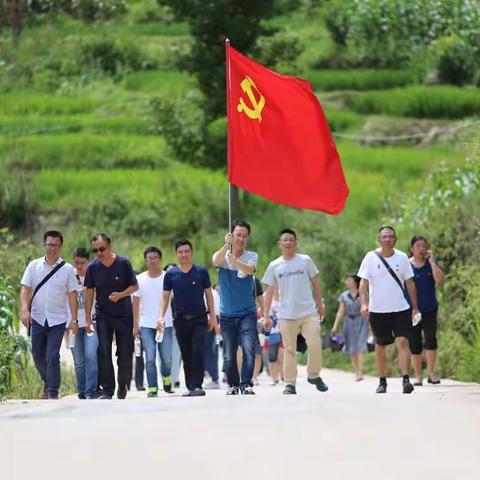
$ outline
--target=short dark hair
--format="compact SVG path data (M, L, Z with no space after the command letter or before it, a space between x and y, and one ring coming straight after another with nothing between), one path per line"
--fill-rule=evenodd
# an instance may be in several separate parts
M360 284L361 278L355 273L349 273L348 275L347 273L347 278L352 278L355 282L358 289Z
M92 243L96 241L101 240L105 241L106 243L110 245L111 243L111 238L105 233L101 232L96 234L92 237L91 242Z
M280 233L279 237L280 237L284 234L289 234L293 235L296 240L297 238L296 232L292 229L290 229L286 228L288 229L283 229Z
M245 221L241 220L234 220L231 225L231 232L232 234L236 227L243 227L247 229L249 236L251 232L251 228L250 224Z
M420 235L414 235L411 240L410 243L410 247L414 247L413 246L416 242L422 240L426 242L424 243L428 243L427 239L424 236Z
M90 259L90 255L89 250L88 250L84 248L80 247L81 248L77 248L73 253L73 257L75 258L76 257L84 258L88 260Z
M47 238L48 237L59 238L62 245L63 243L63 237L60 231L50 230L51 231L46 231L43 236L43 240L44 244Z
M394 228L393 227L388 225L384 225L379 228L377 233L380 234L381 231L385 229L387 229L391 230L394 234L396 237L396 232Z
M159 256L161 260L162 257L162 253L160 249L154 246L151 246L146 248L143 254L145 260L148 253L157 253Z
M180 239L175 242L175 252L177 252L178 248L182 247L180 246L188 245L193 252L193 247L190 241L186 239Z

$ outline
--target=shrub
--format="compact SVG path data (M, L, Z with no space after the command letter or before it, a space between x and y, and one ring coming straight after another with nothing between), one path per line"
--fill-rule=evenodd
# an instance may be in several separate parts
M286 72L293 72L296 68L296 60L303 50L300 40L297 35L291 32L285 32L281 31L269 36L263 36L258 38L255 45L256 59L263 64L270 68Z
M366 69L358 69L334 70L329 69L325 70L311 70L307 72L306 79L310 81L314 89L327 91L338 90L366 90L385 89L418 83L417 74L410 70Z
M346 98L347 105L357 112L364 114L385 114L421 118L443 118L456 119L480 114L480 92L474 89L464 89L456 87L438 86L413 86L400 89L384 91L359 93L360 94Z
M434 53L437 58L436 65L439 81L443 83L447 83L461 86L465 84L470 83L474 80L476 71L479 65L476 59L474 48L465 41L456 36L446 37L440 39L432 45Z

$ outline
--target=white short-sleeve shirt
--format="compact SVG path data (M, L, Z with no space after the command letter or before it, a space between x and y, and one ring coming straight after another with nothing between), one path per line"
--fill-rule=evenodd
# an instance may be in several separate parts
M369 281L369 311L376 313L386 313L403 311L410 308L400 287L391 275L385 266L373 250L365 255L358 272L358 276ZM407 256L404 252L394 249L394 253L391 257L384 257L405 288L405 280L412 278L414 275L412 266ZM376 250L380 253L380 248Z
M139 288L132 296L140 298L140 327L155 328L157 327L157 322L160 315L161 298L163 293L163 286L165 274L164 270L159 277L150 277L147 271L137 275L137 280ZM165 327L172 327L173 321L171 306L169 303L164 319L165 323Z
M268 267L261 282L270 286L279 285L280 297L279 315L280 319L295 319L310 315L317 314L316 302L313 297L310 279L318 275L319 271L310 257L304 254L296 254L291 260L285 260L282 256L271 262Z
M78 283L73 266L67 263L65 263L38 291L33 300L31 312L32 319L42 326L48 321L49 326L59 325L67 322L69 314L68 297L68 293L78 290ZM32 293L40 282L63 260L60 257L55 264L50 266L44 257L30 261L21 280L21 284L32 289Z

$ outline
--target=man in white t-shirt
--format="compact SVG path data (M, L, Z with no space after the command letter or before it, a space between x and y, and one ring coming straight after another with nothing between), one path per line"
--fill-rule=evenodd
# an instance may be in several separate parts
M395 342L398 350L399 364L403 379L403 393L410 394L414 388L410 381L408 373L410 356L408 340L411 332L413 318L418 312L416 288L413 279L414 275L412 267L406 254L394 248L397 239L395 231L391 226L383 226L378 231L378 242L381 248L367 253L362 262L358 274L361 279L360 286L361 312L364 317L368 317L371 327L376 339L375 356L380 379L376 393L386 393L387 388L386 373L386 346ZM412 310L405 296L406 287L412 303Z
M272 328L272 321L270 317L270 310L275 286L279 286L280 292L280 304L279 308L280 328L282 339L285 346L284 367L285 388L283 394L296 394L297 361L296 357L297 341L298 334L302 335L305 339L308 349L307 374L309 383L314 384L319 391L324 392L329 389L319 375L321 368L321 353L320 320L325 314L325 309L318 277L319 271L309 256L296 253L297 245L297 239L295 231L288 229L283 229L280 234L279 245L282 255L269 264L262 281L268 287L265 294L264 311L264 329L268 331Z
M157 348L160 355L163 388L166 393L173 393L171 380L172 358L173 324L171 306L169 305L164 318L165 324L163 339L160 343L156 343L157 327L157 322L160 315L161 298L165 274L161 267L162 252L157 247L151 246L144 251L144 257L148 270L136 276L139 288L133 295L134 337L141 336L142 342L146 357L146 370L148 386L147 397L154 397L158 396L158 387L156 359Z

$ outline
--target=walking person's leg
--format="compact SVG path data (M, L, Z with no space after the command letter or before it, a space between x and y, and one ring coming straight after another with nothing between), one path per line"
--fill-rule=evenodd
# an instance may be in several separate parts
M114 331L109 318L104 317L102 318L97 318L97 330L101 355L100 356L100 376L102 390L102 394L106 397L112 397L115 390L115 378L114 369L112 361L112 344Z
M41 398L47 398L46 373L46 344L47 340L46 327L39 324L36 321L32 320L31 329L31 334L32 354L35 366L44 384L44 390Z
M394 329L395 341L398 351L399 366L402 374L402 385L403 393L409 394L414 390L414 386L410 382L409 376L410 356L409 338L411 338L412 333L412 324L411 309L400 312L396 312L393 316L394 322Z
M140 330L141 337L146 359L145 361L145 365L148 387L148 393L151 397L158 393L158 378L156 360L156 351L157 347L155 339L156 333L156 329L153 328L141 327Z
M60 384L61 380L60 361L60 350L66 326L64 322L63 324L50 327L47 330L46 357L46 381L48 398L54 399L58 398Z
M160 369L162 378L163 388L166 393L173 393L172 387L172 383L171 376L172 372L173 342L173 327L165 327L163 339L161 343L158 343L158 349L161 360L161 364Z
M221 317L220 322L223 341L224 361L224 368L227 378L228 385L233 389L239 388L240 383L240 377L237 362L238 338L238 327L237 329L238 319L227 317ZM233 390L229 393L235 393Z
M250 389L253 385L252 380L255 364L255 346L257 339L257 326L256 328L257 321L256 312L252 312L242 317L239 323L239 339L243 355L241 373L241 387L244 389L242 393L246 393L250 394L254 392Z
M376 393L386 393L387 389L387 382L386 378L387 374L386 357L386 349L387 345L392 344L395 339L393 330L394 326L393 314L389 313L378 313L370 312L369 317L369 321L371 328L376 340L375 351L375 357L378 373L379 371L379 385L376 390Z
M137 391L145 391L144 384L144 372L145 368L144 359L144 348L141 340L141 354L139 357L135 357L135 384Z
M322 350L320 330L320 323L318 315L309 315L300 319L300 332L305 339L308 351L307 362L307 381L312 384L314 384L319 391L324 392L328 390L327 386L320 377L320 372L322 365Z
M422 336L423 326L423 321L417 325L411 328L409 339L408 337L411 355L411 359L415 374L415 385L419 386L423 385L423 368L422 364L423 360L423 340Z
M427 361L428 377L428 383L434 384L438 384L441 382L435 373L435 366L438 346L437 341L437 311L425 313L424 317L422 320L425 336L425 348Z
M176 333L174 328L172 328L172 365L171 376L174 387L179 387L179 379L181 363L182 359L177 337Z
M213 384L214 383L218 382L218 346L216 343L216 333L213 329L205 335L205 356L204 354L205 369L210 376Z
M132 333L133 329L133 317L117 317L114 321L115 335L117 346L117 360L118 372L117 377L118 383L117 398L122 399L126 398L127 388L133 367L132 360L133 360L134 340Z
M191 343L192 358L191 381L192 390L198 389L202 389L204 374L204 356L205 336L207 332L207 322L198 322L197 318L196 321L192 328Z
M185 377L186 386L189 391L193 390L192 383L192 341L191 343L192 330L191 326L189 322L185 320L177 320L174 325L176 332L178 342L182 358Z
M296 393L295 387L297 375L297 361L296 357L297 337L300 332L300 326L298 320L288 319L280 319L280 330L285 348L284 353L284 365L285 387L284 393Z
M75 346L71 350L74 361L74 365L76 377L76 382L78 397L80 399L86 399L86 376L85 353L85 334L84 329L79 329L75 339Z
M96 398L96 394L98 382L98 365L97 361L98 339L97 333L95 332L91 335L84 334L84 346L85 368L85 380L86 384L85 393L87 399L91 399Z

